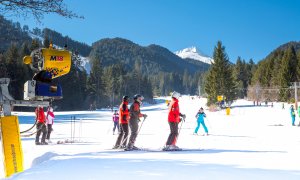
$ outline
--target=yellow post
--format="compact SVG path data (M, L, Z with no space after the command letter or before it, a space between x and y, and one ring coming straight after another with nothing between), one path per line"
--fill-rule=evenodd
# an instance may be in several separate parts
M226 110L226 115L230 115L230 107L227 107Z
M23 170L23 155L20 137L18 118L17 116L7 116L3 117L0 117L1 129L1 137L3 155L5 176L8 177L15 173L22 172Z

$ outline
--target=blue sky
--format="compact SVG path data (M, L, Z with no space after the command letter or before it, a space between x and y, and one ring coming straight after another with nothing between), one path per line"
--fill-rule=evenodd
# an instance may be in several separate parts
M80 15L85 16L85 19L67 19L54 15L46 15L43 21L43 25L37 24L33 19L29 18L25 20L21 18L17 19L22 25L27 24L30 28L37 27L42 28L47 27L55 30L74 39L91 45L94 42L103 38L107 38L120 37L128 39L143 46L147 46L151 44L157 44L166 47L173 52L191 46L195 46L206 55L212 56L213 50L218 40L221 40L231 61L234 63L239 55L246 60L253 58L256 62L262 59L280 45L292 41L300 41L300 0L105 0L66 0L69 9Z

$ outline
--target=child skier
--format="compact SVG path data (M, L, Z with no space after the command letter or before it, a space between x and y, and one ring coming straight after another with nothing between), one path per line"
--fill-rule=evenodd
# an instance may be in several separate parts
M128 136L129 130L128 126L129 116L130 118L128 106L129 101L129 97L127 96L123 96L123 100L120 106L119 111L120 118L119 119L120 128L120 132L115 145L113 148L113 149L124 148L126 147Z
M299 120L300 118L300 106L298 106L298 112ZM298 126L300 126L300 121L299 122Z
M179 100L180 95L178 92L174 91L171 96L172 98L171 103L170 101L169 108L168 121L170 128L170 133L166 143L166 146L162 149L165 151L180 150L180 148L176 146L176 144L178 133L178 125L180 121L180 117L184 117L182 118L185 119L185 115L180 113L179 107L179 103L178 98Z
M205 132L205 135L208 135L208 130L206 126L204 121L204 117L206 117L206 113L205 115L203 108L201 107L196 115L197 121L197 127L195 129L194 134L197 135L197 133L200 127L200 123L203 127Z
M290 112L292 120L292 126L295 126L295 114L293 105L291 105L290 110Z
M115 133L115 131L116 127L119 133L119 115L116 109L115 111L112 118L113 120L114 125L113 130L113 136Z
M52 128L53 124L55 115L54 117L54 115L53 108L49 106L47 111L46 120L47 128L47 132L46 141L47 139L48 143L51 143L50 138L51 133L53 130Z

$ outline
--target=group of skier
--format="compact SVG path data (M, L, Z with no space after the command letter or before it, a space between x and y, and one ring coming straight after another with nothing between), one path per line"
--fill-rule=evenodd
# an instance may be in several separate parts
M36 129L37 127L35 142L36 145L48 145L48 142L50 142L50 136L52 131L53 131L52 127L55 115L54 117L54 115L53 108L49 106L47 109L47 112L45 117L44 109L42 106L38 106L35 111L36 119ZM42 135L41 141L40 142L40 137L41 133Z
M139 94L138 94L133 97L134 101L128 110L129 98L129 96L123 96L122 102L119 109L119 124L120 126L119 135L115 144L113 148L116 149L120 148L124 148L126 150L132 150L139 149L134 145L138 134L138 128L139 118L142 117L146 120L147 115L141 113L140 108L143 98L144 97ZM131 134L128 142L129 128L130 127Z
M140 118L143 117L145 121L148 115L141 113L140 107L144 96L138 94L133 97L134 101L128 109L129 100L129 96L123 96L122 102L119 109L119 114L115 111L113 118L114 126L113 131L114 133L117 126L116 119L118 119L120 127L119 131L119 135L113 148L114 149L135 150L140 150L135 146L135 142L138 134ZM176 145L177 138L179 134L179 130L178 126L180 122L185 120L186 116L185 114L180 113L179 103L179 99L180 95L178 92L174 91L171 96L171 100L168 104L169 109L168 114L168 121L170 129L170 133L167 140L164 148L162 148L166 151L179 150L181 149ZM203 108L200 108L196 116L198 124L193 134L197 134L198 130L199 130L200 124L204 127L206 135L208 135L208 130L204 122L204 117L206 117L205 112L204 114ZM130 129L130 138L129 135L129 127Z

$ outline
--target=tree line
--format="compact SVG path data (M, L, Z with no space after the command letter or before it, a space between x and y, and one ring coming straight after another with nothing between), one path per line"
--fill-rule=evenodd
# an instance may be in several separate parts
M298 82L300 79L300 42L290 42L280 46L257 64L251 59L247 62L240 57L238 57L235 64L230 63L224 47L221 42L218 42L214 50L213 58L214 62L208 72L205 79L205 89L208 99L208 104L217 104L217 96L223 95L229 103L238 98L245 98L256 101L272 101L295 102L293 82Z

